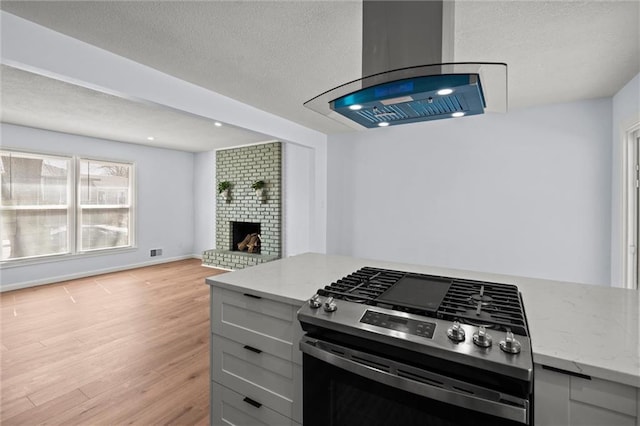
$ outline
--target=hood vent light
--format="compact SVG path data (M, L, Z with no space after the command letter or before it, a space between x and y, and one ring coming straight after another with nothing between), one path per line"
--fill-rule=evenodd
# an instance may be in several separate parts
M357 129L381 127L425 121L482 114L486 111L507 112L507 65L503 63L457 63L445 62L453 58L453 9L455 3L450 1L387 1L363 0L363 72L369 75L334 88L308 101L304 105L313 110ZM430 65L418 65L428 61L432 61Z
M477 75L442 75L422 77L397 81L371 87L338 98L328 103L331 110L367 128L373 128L378 127L380 122L387 122L391 125L417 122L436 119L451 118L452 114L459 113L455 116L483 114L485 106L485 102L482 89ZM456 88L443 90L443 86ZM359 109L353 110L353 105L358 105ZM404 93L411 95L397 96Z

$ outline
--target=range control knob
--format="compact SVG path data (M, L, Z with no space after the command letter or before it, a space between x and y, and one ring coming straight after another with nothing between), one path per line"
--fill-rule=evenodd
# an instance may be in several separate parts
M336 303L334 301L333 297L328 297L325 301L323 309L327 312L332 312L336 311L337 307Z
M454 321L452 326L447 330L447 336L452 340L458 342L464 341L465 339L465 330L463 329L458 321Z
M492 337L486 331L485 326L480 326L477 332L473 336L473 341L475 345L485 348L489 348L492 344Z
M515 339L514 335L510 330L506 334L505 340L500 341L499 345L501 350L508 353L513 354L517 354L521 352L521 345L519 341Z
M316 294L310 299L309 299L308 303L311 308L315 309L319 308L322 304L320 297L318 294Z

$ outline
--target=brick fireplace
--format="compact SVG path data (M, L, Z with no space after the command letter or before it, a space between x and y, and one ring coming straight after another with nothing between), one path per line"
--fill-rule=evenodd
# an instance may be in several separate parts
M227 200L216 192L216 248L203 252L203 265L233 269L239 269L280 258L282 247L282 146L280 142L269 143L216 151L216 184L224 180L231 183L230 196ZM238 251L238 242L243 240L247 234L258 233L260 237L260 247L258 252ZM251 186L257 180L265 181L264 195L259 196ZM234 236L234 223L237 234L243 234Z

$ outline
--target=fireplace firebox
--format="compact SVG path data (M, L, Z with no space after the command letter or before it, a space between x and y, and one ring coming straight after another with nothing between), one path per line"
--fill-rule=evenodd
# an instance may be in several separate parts
M232 221L230 223L231 237L231 245L230 250L235 251L246 251L252 253L260 253L261 238L260 235L260 223L248 222L240 222Z

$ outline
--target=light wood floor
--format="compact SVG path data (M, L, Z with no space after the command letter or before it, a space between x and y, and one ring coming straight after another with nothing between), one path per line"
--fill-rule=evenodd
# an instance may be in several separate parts
M0 366L0 424L5 425L65 424L102 425L138 424L149 425L162 424L189 425L209 423L209 290L203 279L225 271L202 267L197 258L4 293L0 295L1 325Z

